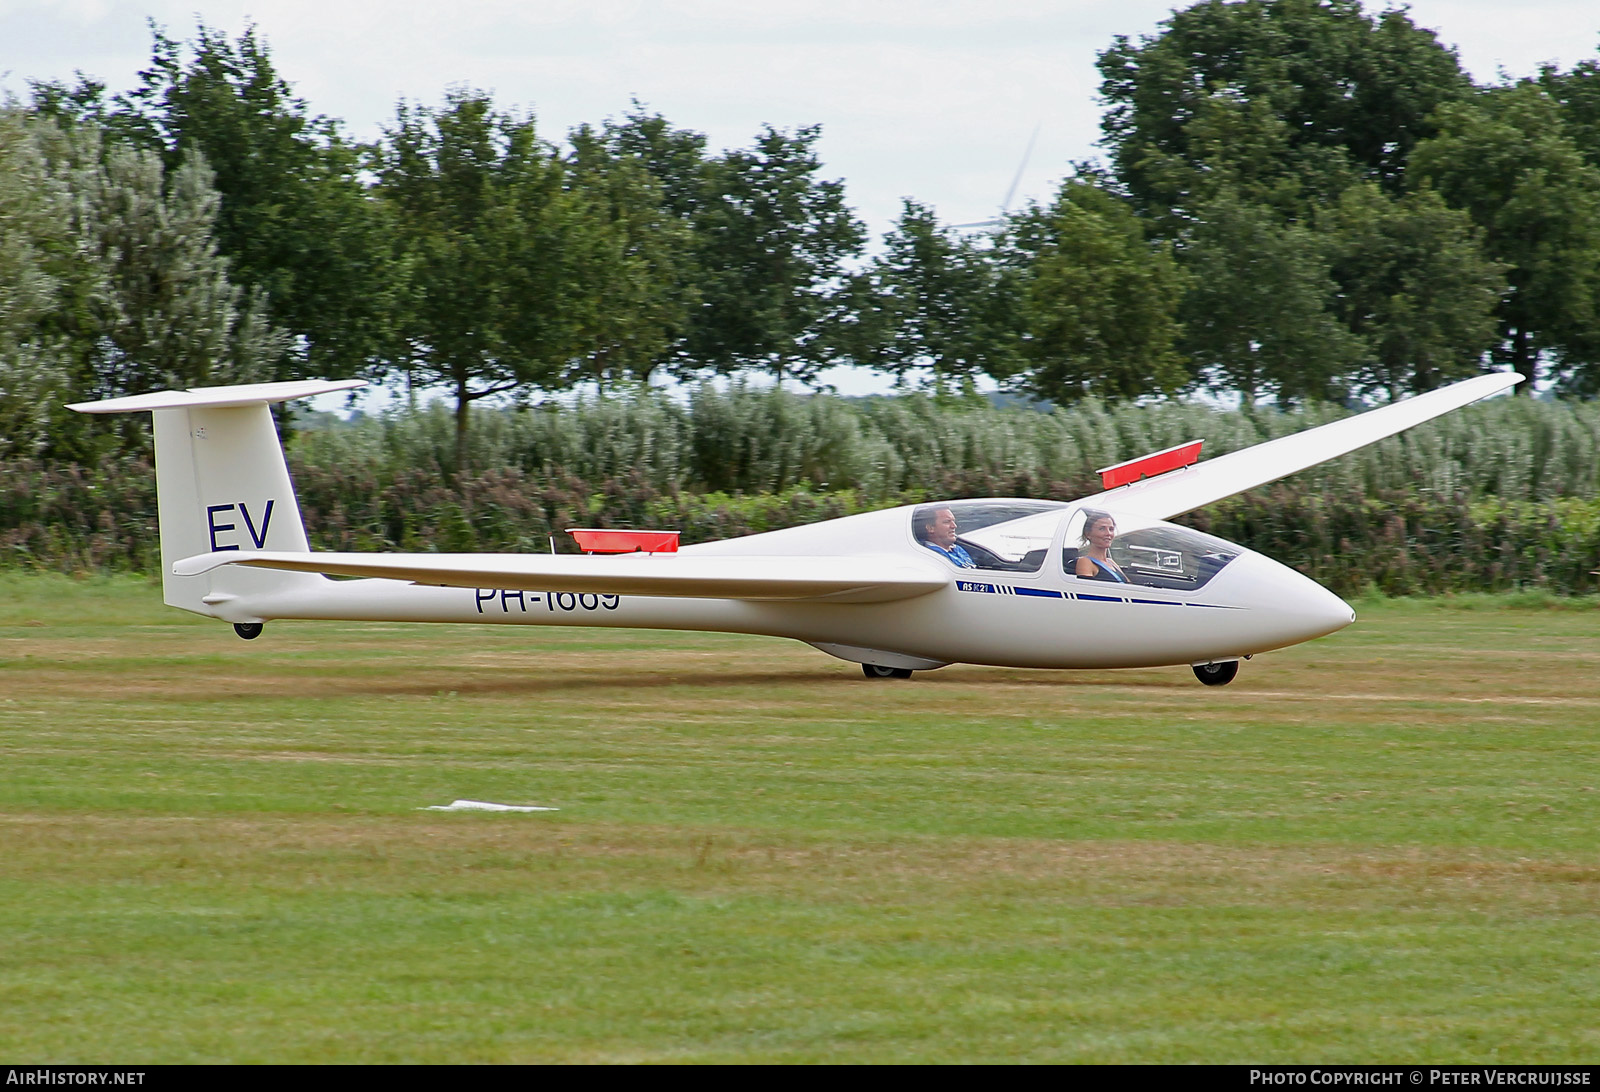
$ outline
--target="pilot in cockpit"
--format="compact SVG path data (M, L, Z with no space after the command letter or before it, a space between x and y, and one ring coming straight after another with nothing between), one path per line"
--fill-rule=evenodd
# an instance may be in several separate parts
M1114 518L1104 511L1090 510L1085 513L1085 519L1082 535L1082 547L1074 564L1073 572L1076 576L1129 584L1129 579L1108 553L1116 534Z
M957 542L957 522L951 508L934 505L927 505L915 510L912 521L914 534L919 543L944 557L957 567L968 568L975 567L975 562L965 549Z

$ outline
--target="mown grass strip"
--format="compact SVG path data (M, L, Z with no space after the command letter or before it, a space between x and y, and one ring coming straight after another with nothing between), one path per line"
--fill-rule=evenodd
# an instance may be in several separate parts
M1184 670L1065 673L956 668L881 684L793 643L723 636L284 623L248 645L221 627L166 610L143 581L0 580L0 1038L10 1059L33 1061L1588 1061L1596 1055L1600 905L1600 641L1593 609L1364 602L1358 624L1336 637L1254 660L1230 688L1201 689ZM415 810L461 797L561 807L540 815L442 814Z

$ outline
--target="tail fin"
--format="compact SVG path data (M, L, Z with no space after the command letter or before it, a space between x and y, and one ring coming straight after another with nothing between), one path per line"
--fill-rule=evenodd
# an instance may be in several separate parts
M173 391L71 405L69 409L89 413L153 411L164 600L170 606L241 622L225 605L236 597L324 581L320 576L228 565L202 576L182 577L173 574L173 564L182 558L213 551L309 551L309 545L268 404L363 386L363 381L299 381Z

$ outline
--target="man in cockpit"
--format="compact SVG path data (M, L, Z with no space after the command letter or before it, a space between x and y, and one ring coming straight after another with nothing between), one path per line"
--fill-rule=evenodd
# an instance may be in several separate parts
M957 542L957 522L950 508L933 505L926 505L914 511L913 524L914 535L919 543L939 554L958 567L966 568L975 567L975 562L965 549Z

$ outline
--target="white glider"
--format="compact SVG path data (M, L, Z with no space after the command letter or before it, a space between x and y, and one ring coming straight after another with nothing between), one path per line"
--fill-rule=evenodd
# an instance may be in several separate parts
M836 657L860 663L867 677L901 677L956 662L1051 669L1191 665L1201 681L1217 686L1234 678L1240 659L1331 633L1353 621L1352 608L1313 581L1258 553L1163 520L1313 466L1515 385L1521 375L1496 372L1201 463L1192 444L1107 469L1105 480L1127 482L1073 503L996 498L908 506L752 536L677 548L658 533L616 534L618 555L342 553L311 551L268 405L360 386L360 381L302 381L163 392L70 406L87 413L151 411L154 418L164 596L167 604L233 623L240 637L255 638L270 619L329 619L624 627L742 632L800 639ZM1088 529L1111 516L1115 541L1092 545ZM1105 557L1094 578L1079 574L1079 555ZM940 549L942 527L960 549Z

